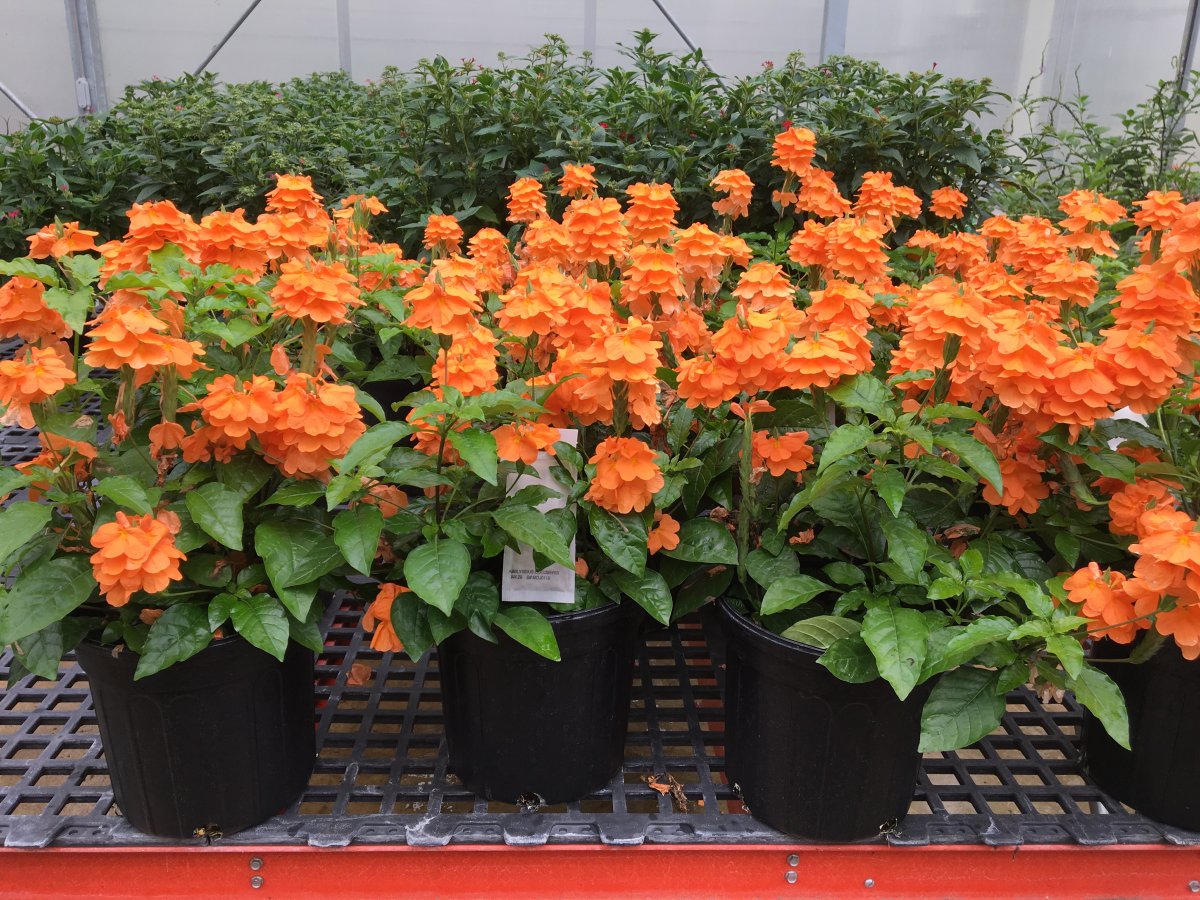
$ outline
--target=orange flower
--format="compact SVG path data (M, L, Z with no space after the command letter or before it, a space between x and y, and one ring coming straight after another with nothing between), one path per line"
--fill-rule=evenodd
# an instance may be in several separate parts
M680 209L673 195L671 183L635 183L626 188L626 194L631 198L624 217L627 229L633 241L648 244L660 242L668 238L676 224L675 213Z
M852 283L836 280L828 280L824 290L810 292L811 303L807 309L806 333L811 334L814 329L818 331L838 326L866 331L874 304L874 298L866 291Z
M1139 229L1149 231L1163 231L1171 227L1184 211L1183 195L1176 191L1149 191L1144 199L1133 203L1140 209L1132 217Z
M393 604L398 595L409 592L409 589L395 583L383 582L379 586L375 599L363 613L362 623L365 631L372 634L371 649L380 652L402 652L403 646L392 626L391 615Z
M497 451L500 459L515 462L520 461L532 466L536 460L539 452L543 451L552 456L555 452L553 446L560 438L560 433L557 428L536 423L503 424L492 431L497 443Z
M154 201L133 205L127 213L130 223L125 239L105 243L99 249L105 260L101 270L104 278L121 271L145 271L148 267L149 254L164 247L168 243L178 246L190 261L198 260L197 244L199 229L193 219L179 210L169 201Z
M633 438L609 437L600 443L589 462L595 466L595 474L584 498L609 511L623 514L642 511L651 503L654 494L664 486L665 481L657 463L655 452L643 442Z
M280 267L281 275L270 295L275 308L273 318L286 317L296 320L307 319L319 324L342 325L348 322L346 315L349 308L363 305L355 279L341 262L327 263L309 259L284 262Z
M1086 190L1076 190L1061 196L1059 208L1068 215L1060 222L1060 226L1070 231L1080 231L1089 227L1101 224L1113 224L1121 220L1125 214L1125 210L1118 201L1106 197L1100 193Z
M428 218L423 239L423 244L427 249L447 253L457 253L464 235L460 224L455 216L431 214Z
M719 171L709 184L716 190L725 193L726 197L713 203L713 208L716 213L734 220L748 215L754 184L746 173L740 169L728 169Z
M742 273L736 286L732 292L733 296L745 303L748 308L754 310L769 309L783 304L792 305L796 291L785 275L781 266L763 261L755 263Z
M591 164L578 165L568 164L562 164L563 174L559 181L560 192L562 196L586 198L595 197L598 187L594 174L595 166Z
M1200 534L1196 530L1196 524L1185 513L1155 509L1157 521L1153 526L1144 524L1141 539L1130 547L1130 551L1162 563L1166 563L1200 574Z
M1089 306L1095 297L1098 286L1097 270L1093 265L1085 261L1070 259L1063 259L1046 265L1034 280L1032 287L1035 292L1045 299L1076 304L1085 307Z
M116 607L124 606L134 592L141 591L154 595L166 589L171 582L182 580L179 563L188 557L176 547L171 529L161 520L150 515L132 516L118 510L115 520L97 527L90 540L96 551L90 558L100 591L110 605Z
M1060 346L1052 373L1052 387L1042 404L1043 410L1062 422L1074 425L1092 425L1097 419L1107 418L1119 397L1117 387L1104 370L1096 346L1086 341L1072 348Z
M204 217L199 226L200 264L205 267L216 264L223 264L249 273L239 280L256 281L263 275L268 259L268 238L265 230L245 220L243 209L237 209L232 212L216 211Z
M311 177L291 174L276 174L276 187L266 195L266 209L273 213L293 213L304 219L327 226L329 220L323 204L325 199L314 191Z
M494 389L500 376L496 365L498 354L494 334L486 327L476 324L466 331L455 335L448 350L440 349L433 365L433 380L430 387L439 388L446 385L454 387L467 396L478 395Z
M1178 340L1168 329L1148 326L1143 330L1115 327L1103 331L1104 340L1099 349L1102 367L1116 383L1119 396L1114 405L1127 405L1133 412L1148 413L1155 411L1161 403L1169 397L1173 388L1180 380L1178 373L1184 358L1177 352Z
M45 401L68 385L76 383L76 374L55 349L27 347L23 355L13 359L0 361L0 402L23 428L32 428L36 426L29 406Z
M571 240L566 228L560 223L550 218L544 218L529 224L523 234L523 242L518 251L520 255L532 262L551 262L560 263L567 260L571 252Z
M45 304L44 297L45 287L43 283L30 278L19 276L8 280L0 289L0 338L19 337L28 342L38 342L44 340L58 340L68 337L72 332L60 314Z
M855 280L866 281L886 277L888 273L888 262L881 233L876 227L848 218L834 220L823 232L828 255L828 266L835 274Z
M602 336L598 334L592 346L577 354L580 361L602 368L606 376L614 381L657 383L657 370L661 363L659 352L663 346L661 341L656 339L653 325L633 316L625 324Z
M812 447L808 443L808 433L804 431L787 432L774 436L766 431L755 431L752 437L752 464L754 468L766 467L772 476L779 477L788 472L801 473L810 466L814 458Z
M930 211L935 215L944 219L963 219L965 207L968 201L968 197L957 189L951 186L935 189L930 196Z
M330 383L302 374L290 375L283 389L277 396L274 413L268 430L257 434L264 456L288 477L324 477L328 472L331 464L344 455L365 430L353 386Z
M851 204L841 194L833 177L833 173L822 169L812 168L805 174L794 202L798 211L808 212L820 217L833 218L843 216L851 211Z
M883 234L893 230L895 218L899 216L917 217L920 213L922 205L920 200L911 188L894 185L892 172L865 172L863 177L853 209L854 215L871 223Z
M505 331L519 338L526 338L532 335L550 335L562 322L568 307L576 305L582 292L578 284L553 265L535 263L521 268L511 289L500 297L503 306L496 312L496 323Z
M735 373L736 384L744 391L771 390L778 387L779 367L790 336L788 327L780 317L778 307L756 313L740 307L738 313L726 320L712 337L712 345L718 359L728 371Z
M810 168L816 151L816 135L807 128L794 127L777 135L773 143L774 152L771 164L793 175L804 176Z
M623 268L622 283L622 300L632 314L646 319L659 314L672 314L680 309L679 299L683 294L683 287L673 254L655 246L644 244L632 248L629 263Z
M57 259L70 253L98 251L93 239L99 235L97 231L82 230L78 221L46 226L26 239L30 244L29 258L40 259L50 256Z
M477 290L482 293L500 293L511 283L514 276L513 262L510 253L507 238L495 228L482 228L467 242L470 259L477 263Z
M1112 310L1113 318L1119 327L1141 330L1153 324L1155 329L1167 329L1178 332L1194 330L1200 313L1200 301L1187 278L1175 270L1173 265L1164 260L1162 264L1140 265L1128 276L1116 284L1118 294Z
M1096 620L1111 627L1093 630L1093 634L1108 637L1120 643L1131 643L1140 625L1129 621L1137 617L1133 599L1124 589L1126 581L1120 572L1102 572L1096 562L1091 562L1086 569L1080 569L1064 581L1069 600L1082 606L1080 613L1084 616Z
M629 234L624 224L619 202L614 198L576 199L568 207L563 216L563 224L568 236L570 254L574 261L585 264L591 262L605 264L622 259L629 249Z
M509 212L507 220L513 223L528 223L547 216L546 198L539 181L531 177L524 177L516 181L510 186L507 203Z
M150 450L151 456L155 459L159 459L165 451L180 448L186 435L182 426L174 422L161 422L151 427L149 432Z
M720 236L701 223L697 223L676 233L673 245L673 255L686 294L691 295L698 288L706 293L714 293L719 287L719 280L726 262L727 255Z
M1175 509L1176 501L1166 486L1159 482L1142 479L1138 479L1133 484L1122 484L1121 488L1113 493L1108 506L1110 532L1117 535L1141 535L1140 521L1147 510L1160 508Z
M205 395L194 402L181 407L182 412L199 411L205 423L237 449L245 449L253 435L266 431L277 416L277 397L274 381L264 376L256 376L240 383L233 374L225 374L218 377L207 387Z
M116 369L126 366L136 371L174 365L186 375L193 371L196 358L204 353L202 343L194 341L190 342L171 335L171 325L148 308L110 304L91 323L90 344L84 358L87 365Z
M439 260L435 265L435 272L420 286L409 291L404 300L412 311L403 324L409 327L426 329L438 334L452 336L468 333L477 323L477 316L483 309L481 300L474 290L453 279L441 279L439 268L446 260Z
M305 218L293 212L269 213L259 216L255 225L263 237L267 258L274 260L284 256L299 257L307 255L309 248L325 244L328 238L328 231L319 222Z
M348 219L353 217L357 209L373 217L385 214L390 210L375 196L369 196L361 194L351 194L339 201L339 209L333 213L334 218L341 219Z
M788 257L799 266L825 268L829 266L829 249L826 236L829 225L808 219L801 228L793 233L788 250Z
M656 511L654 517L654 525L648 532L647 548L651 555L655 554L660 550L674 550L680 543L679 531L680 523L671 516L660 511Z
M678 395L690 409L702 405L712 408L717 407L736 396L740 390L736 377L725 366L714 359L705 357L698 357L681 361L678 367Z
M375 483L370 486L367 493L361 497L359 502L377 507L386 519L396 515L409 504L408 495L401 489L390 484ZM364 477L364 482L368 481Z

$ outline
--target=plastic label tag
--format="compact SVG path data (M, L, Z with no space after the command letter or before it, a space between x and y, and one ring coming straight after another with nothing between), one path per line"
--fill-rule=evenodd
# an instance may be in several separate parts
M575 569L553 563L538 571L531 548L523 546L519 553L508 547L504 548L501 581L502 601L512 603L542 603L569 604L575 602ZM530 471L517 475L508 485L510 493L532 485L541 485L558 492L558 496L550 498L536 507L544 512L565 507L565 489L551 475L552 457L544 451L539 453ZM576 446L579 432L575 429L559 429L561 442ZM575 542L573 537L570 544L571 557L575 556Z

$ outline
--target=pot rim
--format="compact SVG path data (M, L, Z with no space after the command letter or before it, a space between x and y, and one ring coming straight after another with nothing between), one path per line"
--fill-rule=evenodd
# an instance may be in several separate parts
M718 608L727 620L745 629L755 638L765 642L782 651L789 652L798 652L811 657L815 660L824 654L825 650L805 643L786 638L768 630L737 610L727 598L723 596L717 599Z

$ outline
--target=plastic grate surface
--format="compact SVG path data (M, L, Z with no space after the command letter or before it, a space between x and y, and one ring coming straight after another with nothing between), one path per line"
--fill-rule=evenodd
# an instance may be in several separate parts
M230 844L305 844L321 847L361 843L541 845L547 843L795 843L749 816L724 774L718 637L710 647L698 618L646 636L638 652L625 765L606 789L574 803L529 810L475 798L447 770L440 718L439 681L435 654L416 662L371 651L360 628L361 602L346 598L333 602L325 618L326 648L317 663L318 759L308 789L294 806L260 827L221 839ZM993 845L1155 843L1200 844L1200 836L1158 826L1107 797L1080 774L1075 743L1081 716L1071 702L1043 707L1030 693L1013 692L1002 728L973 747L959 752L927 755L910 815L880 841L902 846L973 843ZM85 677L73 662L67 662L54 684L29 675L0 698L0 836L8 847L166 844L140 834L125 823L114 804ZM686 811L646 782L652 776L680 783L688 801ZM0 679L7 676L8 656L0 660Z

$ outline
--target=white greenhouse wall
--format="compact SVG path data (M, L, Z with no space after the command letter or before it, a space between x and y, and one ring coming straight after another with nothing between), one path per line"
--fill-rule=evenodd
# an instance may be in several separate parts
M1171 75L1180 46L1189 0L877 0L845 0L849 5L845 52L901 70L936 68L946 74L990 78L1007 94L1046 93L1062 86L1070 96L1078 84L1091 98L1095 113L1111 115L1146 97L1150 83ZM359 81L376 77L388 64L406 68L426 56L473 57L481 63L495 62L498 54L522 55L548 32L561 35L577 50L592 49L601 66L620 62L618 43L630 43L635 30L648 27L660 34L661 49L687 49L651 0L444 0L433 4L390 0L349 0L352 73ZM153 76L168 78L193 69L245 9L250 0L95 0L109 99L116 101L125 86ZM825 1L816 0L662 0L718 73L747 74L798 49L814 62L819 56ZM263 0L209 67L226 80L278 80L339 67L336 0ZM75 115L74 73L68 48L66 4L60 0L0 0L0 80L41 116ZM26 120L7 98L0 97L0 129L20 127ZM589 8L595 10L594 32L586 23Z

